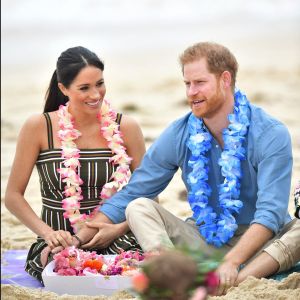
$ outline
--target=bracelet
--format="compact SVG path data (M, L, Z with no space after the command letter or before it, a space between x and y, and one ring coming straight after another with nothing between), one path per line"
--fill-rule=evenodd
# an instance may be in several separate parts
M81 247L81 246L83 243L81 239L75 234L73 236L79 243L78 248Z

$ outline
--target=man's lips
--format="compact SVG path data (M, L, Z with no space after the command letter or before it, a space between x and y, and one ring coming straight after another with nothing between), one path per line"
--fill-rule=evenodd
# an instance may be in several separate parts
M201 105L201 104L205 102L205 100L194 100L190 102L192 105L196 107Z

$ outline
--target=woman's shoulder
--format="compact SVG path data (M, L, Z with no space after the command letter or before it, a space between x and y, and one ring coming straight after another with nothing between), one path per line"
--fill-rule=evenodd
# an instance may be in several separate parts
M24 127L30 128L32 127L36 129L37 129L37 126L39 129L41 125L42 127L45 122L45 118L43 114L32 114L34 115L29 116L25 122L24 125Z
M133 117L126 115L122 114L122 118L121 120L120 127L121 131L123 129L128 130L136 128L140 128L140 126L138 122Z
M28 142L32 145L38 145L39 148L41 144L41 142L45 137L46 124L45 117L41 114L35 114L30 116L29 116L24 123L19 134L19 138L20 143L24 145Z
M35 138L36 137L40 135L43 135L44 137L44 134L47 129L47 121L44 114L42 113L38 114L34 114L28 117L26 121L25 121L21 131L21 133L28 134L34 133Z

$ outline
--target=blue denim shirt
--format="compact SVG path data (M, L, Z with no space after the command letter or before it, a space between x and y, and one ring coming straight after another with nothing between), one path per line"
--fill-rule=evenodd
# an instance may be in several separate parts
M292 164L292 152L290 135L287 129L282 123L265 113L262 109L250 104L250 124L246 141L247 159L242 162L242 173L240 199L244 205L236 219L238 224L247 224L259 223L276 233L291 219L288 213L288 206L291 180ZM140 197L154 198L167 187L178 168L182 169L182 179L188 191L187 176L191 170L188 164L190 153L186 145L189 135L187 123L190 113L173 122L159 137L148 150L143 159L140 166L133 173L129 182L123 189L107 200L100 210L116 224L125 220L125 209L129 202ZM218 185L224 181L218 163L222 150L214 138L211 149L208 154L209 162L209 177L208 182L212 189L209 203L217 212L221 212L218 205Z

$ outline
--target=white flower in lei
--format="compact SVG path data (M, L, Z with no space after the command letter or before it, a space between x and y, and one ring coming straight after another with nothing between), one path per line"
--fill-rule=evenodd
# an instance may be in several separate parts
M80 131L74 128L74 120L72 116L68 111L69 102L65 106L61 105L58 110L59 126L58 137L61 143L63 163L64 167L57 170L63 179L62 181L66 184L63 192L66 198L62 200L64 211L64 217L69 220L75 233L79 230L80 226L94 214L98 210L97 206L91 215L80 214L80 202L83 198L82 191L80 186L83 182L77 173L80 166L79 158L80 156L80 151L77 147L75 140L81 135ZM122 188L128 181L130 173L129 165L132 159L127 155L119 129L119 126L116 122L117 113L111 109L108 100L103 100L101 111L97 116L103 137L107 140L108 146L114 155L109 159L111 163L118 166L110 179L111 181L104 185L101 192L99 206L104 199L108 199L116 192Z
M212 137L210 133L204 128L203 120L198 118L191 114L188 121L188 124L190 136L187 142L187 146L191 152L191 156L188 163L192 170L188 176L188 182L190 189L188 196L189 203L193 211L193 217L199 227L199 231L208 243L220 247L228 241L234 234L238 226L233 214L238 214L243 205L242 201L238 199L240 195L241 163L246 157L246 152L242 144L245 140L248 129L250 123L248 117L249 103L246 96L239 89L234 94L235 100L234 112L228 116L229 124L228 128L223 130L224 149L218 162L221 168L221 172L225 182L219 186L219 202L222 212L218 216L214 211L212 207L208 205L211 189L207 182L208 178L208 160L205 155L210 150Z

